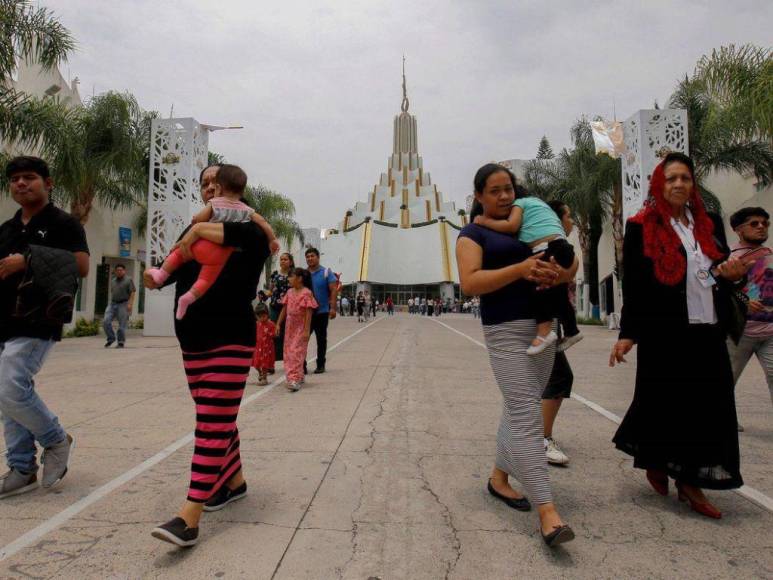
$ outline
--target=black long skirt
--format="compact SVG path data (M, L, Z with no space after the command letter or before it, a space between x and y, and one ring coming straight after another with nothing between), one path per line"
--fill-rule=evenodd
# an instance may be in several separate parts
M633 456L635 468L662 470L678 481L701 488L714 489L734 489L743 485L739 464L739 448L732 372L724 335L717 325L691 325L681 328L663 328L659 335L641 339L638 345L636 381L634 399L613 440L617 448Z

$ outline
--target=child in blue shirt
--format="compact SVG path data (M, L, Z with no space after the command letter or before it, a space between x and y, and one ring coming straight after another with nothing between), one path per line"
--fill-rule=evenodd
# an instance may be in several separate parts
M475 217L475 223L501 233L517 234L519 239L530 247L535 254L542 253L542 259L549 262L552 257L562 268L569 268L574 264L575 254L572 246L566 239L567 234L561 218L547 203L536 197L523 196L521 192L517 192L518 197L514 202L510 215L507 220L497 220L481 216ZM558 340L558 336L552 329L552 319L558 317L562 327L564 338L559 346L559 350L565 350L583 338L577 326L574 309L569 299L568 283L536 292L537 335L527 350L527 354L534 355L540 353Z

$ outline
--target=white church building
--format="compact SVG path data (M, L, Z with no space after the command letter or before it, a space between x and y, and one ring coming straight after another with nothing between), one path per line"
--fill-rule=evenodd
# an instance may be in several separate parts
M367 291L380 302L390 295L396 304L406 304L410 296L454 298L458 293L458 275L454 249L458 230L468 222L464 210L458 210L453 202L444 201L442 194L425 169L418 148L417 120L410 112L403 74L403 99L400 114L394 118L393 152L388 160L387 169L363 201L357 201L345 214L338 227L328 230L320 248L325 264L340 275L349 296L360 290Z

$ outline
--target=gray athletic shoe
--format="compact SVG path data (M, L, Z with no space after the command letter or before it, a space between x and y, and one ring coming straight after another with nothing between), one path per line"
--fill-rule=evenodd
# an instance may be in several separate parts
M71 435L66 434L65 440L48 448L44 449L42 456L43 469L42 488L50 488L60 482L67 473L72 450L74 446L74 440Z
M16 495L22 494L36 489L39 485L37 478L37 468L33 473L25 474L15 469L11 468L9 471L0 477L0 499L2 499Z

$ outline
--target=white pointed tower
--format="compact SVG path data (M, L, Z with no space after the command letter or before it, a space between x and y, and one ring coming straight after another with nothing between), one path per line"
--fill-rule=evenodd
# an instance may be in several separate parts
M466 224L466 216L458 214L454 202L446 202L424 166L418 151L417 120L409 112L404 59L401 112L393 120L393 151L388 160L387 170L368 194L366 201L359 201L347 211L337 229L330 230L322 245L324 265L340 273L343 284L359 283L362 288L366 283L377 297L389 295L399 304L407 301L409 295L453 297L458 278L453 247L458 229Z

